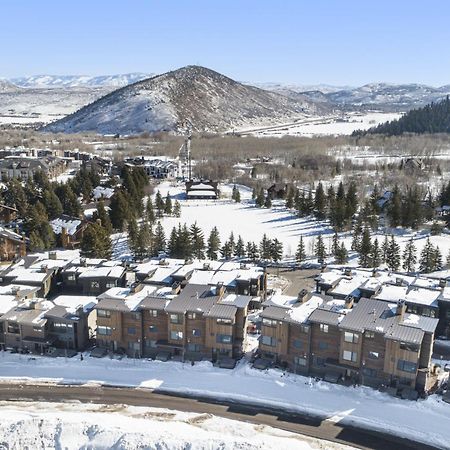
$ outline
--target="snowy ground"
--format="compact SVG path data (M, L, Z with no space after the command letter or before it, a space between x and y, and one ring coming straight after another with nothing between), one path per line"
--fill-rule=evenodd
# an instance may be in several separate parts
M381 123L397 119L403 114L399 113L392 113L378 112L377 111L366 113L343 113L337 116L313 117L306 118L287 123L269 127L255 129L243 128L236 131L246 134L251 134L257 136L262 136L281 137L287 135L311 137L325 135L349 135L359 129L364 130L375 126Z
M175 449L207 450L216 449L229 450L238 448L244 450L262 449L275 450L280 448L288 450L333 449L350 449L351 447L318 440L269 427L250 424L204 414L187 413L165 409L134 407L119 405L87 405L59 403L0 402L0 442L8 444L10 449L37 448L71 449L80 448L135 449L140 448L164 450Z
M157 188L164 197L168 192L173 198L177 198L181 205L181 218L167 217L162 220L167 236L169 236L172 227L185 222L188 226L196 222L204 232L206 238L214 226L218 228L222 243L227 239L232 231L236 237L240 234L245 241L253 241L258 244L265 233L270 240L276 238L284 244L284 257L288 259L294 256L300 237L303 236L307 254L313 254L314 243L318 234L322 233L327 249L331 249L333 231L327 223L319 221L312 217L306 218L298 218L295 214L284 207L284 202L274 203L273 208L257 208L251 200L251 190L243 186L238 187L240 188L242 203L235 203L229 198L232 185L220 185L221 191L224 198L217 200L184 200L184 185L163 182ZM400 230L390 230L395 234L402 251L407 241L413 238L419 255L429 234L425 232L415 232ZM438 236L431 236L430 240L434 245L438 245L445 259L450 249L450 235L444 234ZM351 245L351 233L346 233L339 235L349 251ZM379 234L371 237L378 237L380 246L384 239L384 235ZM352 265L357 265L358 261L356 256L348 262Z
M177 393L207 396L215 398L248 402L249 398L254 404L261 404L319 415L325 420L340 421L396 434L444 448L450 448L450 429L448 422L450 407L436 396L415 402L397 399L366 387L344 387L276 370L260 371L253 369L242 360L234 370L217 369L208 362L197 363L193 366L176 362L163 362L127 359L120 360L105 358L101 359L85 358L82 362L77 356L72 359L36 357L30 358L26 355L2 353L0 357L0 380L42 381L73 383L93 383L128 386L137 386Z

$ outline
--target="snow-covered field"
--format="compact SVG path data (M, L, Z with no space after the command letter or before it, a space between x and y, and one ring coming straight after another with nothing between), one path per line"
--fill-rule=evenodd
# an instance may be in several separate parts
M245 134L251 134L257 136L270 136L274 137L287 135L311 137L325 135L349 135L359 129L364 130L375 126L381 123L398 119L403 114L399 113L371 112L365 113L358 113L354 112L352 113L342 114L338 116L331 116L308 118L297 120L294 122L290 122L263 128L243 128L236 130Z
M206 238L214 226L218 227L222 244L229 236L232 231L235 236L241 235L244 241L253 241L258 244L265 233L270 240L276 238L283 243L285 259L294 256L300 237L303 236L307 254L312 255L314 242L318 234L322 233L327 248L331 248L332 238L334 232L326 222L320 222L313 218L299 218L292 212L285 208L283 202L277 203L271 208L257 208L251 200L251 191L247 188L240 185L242 203L234 203L229 197L216 200L185 200L183 195L184 185L163 182L157 188L164 197L168 193L173 197L178 199L181 205L181 218L167 217L162 220L167 236L169 236L172 227L185 222L188 226L196 222L204 232ZM415 232L399 230L392 230L402 250L409 239L413 238L419 254L425 244L428 234L424 232ZM431 236L430 240L434 245L438 245L445 259L450 249L450 235L443 234L439 236ZM340 236L349 251L351 244L351 233L345 233ZM221 185L222 196L230 196L232 185ZM357 265L357 258L350 259L350 264ZM384 237L381 233L378 237L380 245L383 241Z
M288 450L333 449L350 449L351 447L318 440L266 426L255 425L217 417L207 414L187 413L165 409L134 407L122 405L103 405L59 403L0 402L0 440L2 448L17 449L32 448L59 449L93 448L130 450L140 448L164 450L184 449L199 450L210 450L215 449L230 450L234 449L251 450L261 449L276 450L281 448ZM4 443L8 443L8 447L3 447Z
M94 383L121 386L139 386L143 388L156 389L168 392L207 396L215 398L248 402L319 415L325 420L343 422L396 434L444 448L450 449L450 429L448 420L450 407L436 396L414 402L396 399L367 387L344 387L272 369L261 371L252 368L242 360L234 370L218 369L208 362L197 363L193 366L189 363L152 361L127 359L118 360L109 358L97 359L86 357L81 361L77 355L74 359L36 357L30 358L26 355L2 353L0 357L0 380L7 381L35 382L50 381L61 383Z

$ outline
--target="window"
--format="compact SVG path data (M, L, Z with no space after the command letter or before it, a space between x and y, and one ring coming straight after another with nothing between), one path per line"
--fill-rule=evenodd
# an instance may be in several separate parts
M136 333L136 327L128 327L127 331L129 335L135 335Z
M329 330L328 325L324 324L320 324L320 331L324 333L328 333Z
M349 332L345 332L344 335L344 341L350 343L358 343L359 339L359 335L355 333Z
M200 337L201 335L201 330L199 329L193 329L192 331L192 335L195 337Z
M140 313L136 312L133 312L132 314L131 312L131 316L132 320L139 320L140 318Z
M98 326L97 329L97 334L100 335L105 335L109 336L112 334L112 330L111 327L103 326Z
M111 288L116 287L116 283L111 281L106 283L106 287L107 289Z
M149 332L153 333L157 332L157 327L154 325L150 325L149 328Z
M315 361L317 366L325 366L325 359L320 357L315 357Z
M170 334L170 339L173 340L182 340L183 338L183 332L179 331L171 331Z
M18 334L20 333L20 329L18 324L14 322L8 322L8 333L14 334Z
M97 316L100 317L109 318L111 316L111 312L109 310L99 309L97 311Z
M97 281L92 281L91 284L91 288L94 289L99 289L100 287L100 283Z
M397 364L397 368L398 370L410 373L415 373L417 369L417 364L409 361L402 360L398 360Z
M140 350L140 346L139 342L128 342L128 349L131 350L136 351Z
M182 323L181 316L177 314L170 314L170 323L174 324L178 324Z
M158 315L158 311L156 310L149 310L149 315L152 317L157 317Z
M194 319L194 321L197 317L197 314L193 312L189 312L187 315L188 319Z
M262 335L261 337L261 341L263 345L272 346L276 346L277 342L276 338L270 336L266 336Z
M414 352L418 352L419 350L419 346L415 344L410 343L400 342L400 349L409 351Z
M156 348L157 346L157 341L155 340L151 340L147 339L146 341L145 339L145 346L149 348Z
M298 356L294 357L294 364L297 366L306 366L307 364L307 360L306 356L300 357L301 356Z
M303 333L307 333L305 334L309 333L309 325L300 325L300 331Z
M39 326L33 326L33 331L38 332L42 332L43 330L44 329ZM64 327L64 332L66 331Z
M371 331L365 331L364 336L366 337L364 338L370 339L374 339L375 337L375 333Z
M375 369L364 367L362 370L363 375L366 376L375 378L377 375L377 371Z
M319 350L327 350L328 348L328 343L326 342L319 341Z
M70 281L75 281L76 279L76 278L74 274L70 274L67 276L67 280Z
M218 343L227 344L231 344L232 342L232 337L231 335L227 335L220 334L216 335L216 342Z
M66 333L69 329L73 328L73 325L64 323L54 322L55 323L50 323L50 331L58 333ZM34 331L41 331L43 330L39 327L34 327L32 328L36 330Z
M187 350L190 352L200 352L201 350L201 346L199 344L195 344L189 343L187 346Z
M379 353L377 352L369 351L368 356L371 359L379 359Z
M302 341L298 339L294 339L293 342L293 344L294 348L301 349L303 347L303 343Z
M216 322L218 324L232 324L232 320L230 319L228 319L218 318Z
M263 318L262 323L265 326L271 327L275 327L277 326L277 322L276 320L268 319Z
M347 361L356 362L357 362L357 353L355 352L348 351L344 350L343 353L343 359Z

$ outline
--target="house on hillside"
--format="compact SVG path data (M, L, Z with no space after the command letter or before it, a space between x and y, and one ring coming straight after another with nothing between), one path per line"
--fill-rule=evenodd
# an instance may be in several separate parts
M78 248L81 242L84 232L89 225L88 221L66 215L64 214L49 222L60 244L63 248L70 249Z
M218 199L219 195L218 182L210 180L209 181L205 180L195 181L191 180L186 182L186 197L189 199Z
M267 189L267 193L271 200L278 199L283 199L286 197L287 193L287 184L280 183L276 183L272 185Z
M0 261L11 261L18 257L22 257L26 255L28 239L23 236L5 228L0 227Z
M2 204L0 204L0 222L3 223L8 223L16 219L18 214L18 212L17 208L9 206Z

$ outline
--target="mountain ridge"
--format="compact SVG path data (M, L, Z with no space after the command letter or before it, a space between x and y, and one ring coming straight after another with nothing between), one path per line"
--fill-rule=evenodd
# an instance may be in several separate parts
M320 108L303 96L293 99L251 86L244 85L220 73L204 67L191 65L143 80L118 89L110 93L64 118L45 127L43 131L66 132L91 131L102 133L138 134L143 132L170 131L178 132L184 129L184 122L189 121L194 131L202 132L207 131L215 132L228 130L243 124L267 120L275 120L285 116L314 114Z

